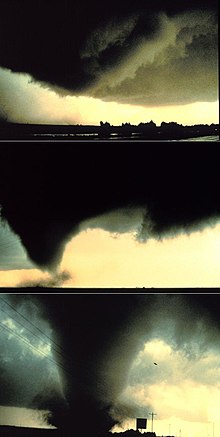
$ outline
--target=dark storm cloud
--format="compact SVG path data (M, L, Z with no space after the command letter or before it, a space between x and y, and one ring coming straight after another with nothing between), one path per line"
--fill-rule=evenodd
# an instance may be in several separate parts
M218 297L214 295L198 296L189 295L181 296L176 295L100 294L90 294L81 294L49 294L33 295L28 298L30 302L40 308L40 316L46 320L54 331L54 341L62 346L62 353L67 357L68 373L63 369L59 368L66 402L66 410L64 403L52 395L50 399L44 399L47 389L42 391L36 399L37 405L46 408L50 407L52 412L52 423L66 429L74 429L77 434L83 434L85 430L82 424L86 418L90 430L99 434L110 429L115 422L143 413L142 407L133 403L132 399L125 404L120 400L120 396L127 383L128 374L133 362L137 355L143 348L146 341L160 337L173 347L194 360L199 357L206 351L219 346L220 327L218 317ZM17 294L16 299L17 305L25 298Z
M33 3L27 0L19 2L12 0L3 0L0 7L0 65L14 72L28 73L36 80L62 94L82 94L95 95L104 99L111 99L123 102L128 95L131 103L159 103L176 103L176 101L189 102L200 99L210 101L216 99L216 40L211 40L208 21L201 32L205 39L205 48L201 38L196 45L192 42L186 50L185 64L178 56L159 68L156 61L149 65L142 52L142 67L139 59L131 78L127 62L138 54L141 45L147 55L150 43L160 46L164 38L164 16L169 24L171 20L181 19L182 15L197 11L192 15L187 15L192 27L197 25L195 14L202 11L210 23L216 15L217 2L213 0L208 3L202 0L172 2L159 0L152 2L139 0L134 3L113 1L104 5L97 0L90 4L86 1L63 1L56 2L39 0ZM190 86L190 91L195 97L180 95L175 97L171 91L169 102L168 97L171 87L171 81L168 72L172 69L174 89L186 89ZM154 95L155 82L164 89L160 98ZM197 82L202 91L195 88L195 83L190 84L190 74L197 74ZM120 84L114 84L109 74L113 71L119 79ZM140 80L142 84L145 80L143 100L140 94ZM192 55L192 50L199 48L196 61ZM180 38L181 26L176 31L176 39ZM200 68L204 69L203 64L206 55L206 69L201 73ZM149 75L154 81L149 90ZM169 44L166 48L161 51L166 57ZM212 33L216 34L216 26L212 25ZM204 82L204 78L207 73L209 77ZM168 91L164 93L167 85Z
M143 240L149 237L160 238L169 234L180 232L190 232L212 224L219 220L220 204L218 188L220 183L218 164L220 156L218 146L214 145L210 148L203 148L199 142L190 147L190 143L176 146L173 142L164 147L160 144L135 144L135 148L124 143L98 143L94 144L86 143L62 144L62 154L60 145L47 143L43 144L19 145L8 143L0 149L0 166L2 215L8 222L12 230L18 234L31 259L43 268L55 267L60 261L67 241L83 228L88 227L102 227L113 232L134 231L136 225L138 237Z
M120 233L132 232L141 238L141 236L143 233L143 223L146 235L150 232L152 225L150 219L147 215L146 208L131 208L117 209L111 212L107 212L102 215L83 221L80 226L80 230L100 228L112 233L112 234L116 235Z
M102 98L108 101L112 100L122 103L128 103L139 104L150 106L193 103L199 101L216 101L218 98L218 75L217 77L218 63L217 55L218 51L218 37L217 26L211 16L202 23L202 17L198 15L197 20L195 15L191 20L188 16L189 24L184 25L180 21L180 30L175 30L171 27L169 33L169 38L167 44L163 47L165 36L155 43L155 48L153 51L150 45L144 46L137 60L137 65L131 74L126 74L126 70L133 68L128 64L123 68L124 76L120 81L120 73L117 80L110 75L103 78L91 91L94 97ZM174 42L170 42L170 36L174 32ZM148 56L152 50L152 56Z

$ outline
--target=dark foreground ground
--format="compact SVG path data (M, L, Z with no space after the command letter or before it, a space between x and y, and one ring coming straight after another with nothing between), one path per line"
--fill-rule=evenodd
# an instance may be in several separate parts
M48 125L26 124L10 123L6 122L4 123L0 123L0 140L27 140L31 141L38 140L60 140L64 141L85 140L115 140L151 140L156 141L177 140L210 136L219 136L219 125L216 124L206 125L183 126L176 123L162 123L160 127L154 126L152 127L150 123L142 124L137 126L128 124L127 123L121 126L112 126L107 123L100 126L66 125Z
M63 437L63 436L61 432L55 429L49 429L29 428L22 427L8 426L0 426L0 436L3 437Z
M50 429L30 428L10 426L0 426L0 436L3 437L78 437L73 430L63 431L56 429ZM126 431L122 433L113 433L115 434L109 433L100 434L95 431L87 430L81 433L79 437L115 437L113 436L120 437L136 437L144 435L146 437L156 437L156 434L151 432L141 432L132 430ZM166 437L171 437L170 435Z

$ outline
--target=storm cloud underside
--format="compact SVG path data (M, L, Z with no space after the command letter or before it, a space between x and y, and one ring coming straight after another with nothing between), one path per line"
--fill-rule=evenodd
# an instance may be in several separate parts
M11 0L1 2L0 11L0 66L13 72L28 73L33 80L61 95L81 95L94 97L107 101L151 106L156 105L185 104L199 101L212 102L217 100L217 4L215 0L208 2L202 0L189 2L181 1L177 3L157 0L152 3L139 0L133 4L114 1L103 6L97 0L90 5L86 1L77 2L65 1L53 3L38 1L33 5L28 1L16 2ZM15 109L7 109L7 100L11 100L12 92L2 80L3 108L1 112L10 118Z

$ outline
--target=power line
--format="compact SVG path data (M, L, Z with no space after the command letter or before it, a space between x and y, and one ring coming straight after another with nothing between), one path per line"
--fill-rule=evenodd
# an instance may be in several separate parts
M1 300L20 316L31 325L42 334L51 341L51 343L55 344L56 346L65 352L63 348L59 345L52 339L46 334L38 327L32 322L29 320L15 308L4 299L1 296L0 298ZM65 354L67 357L67 358L69 357ZM58 350L57 352L59 353ZM26 329L28 329L27 327Z
M18 324L28 331L39 340L41 341L47 346L51 347L51 349L55 351L63 357L63 354L52 346L44 341L44 340L33 332L27 327L20 322L16 319L10 314L2 308L0 308L0 311L5 313L6 314L13 320Z
M67 373L71 375L71 374L65 367L64 368L60 362L57 362L50 358L42 351L38 348L30 343L25 337L15 332L10 328L7 326L6 326L0 322L0 327L9 332L16 337L17 337L31 349L37 352L41 355L45 357L45 359L46 359L54 364L59 367Z
M151 424L151 432L153 432L153 419L155 415L156 415L158 414L151 412L153 413L149 413L147 414L151 415L151 421L152 419Z
M52 359L51 359L43 352L38 348L30 343L25 337L13 331L12 329L0 322L0 326L4 329L9 332L13 335L19 338L27 345L32 349L36 351L40 354L46 358L54 364L56 364L56 362Z
M64 349L58 344L53 340L38 327L15 308L4 299L0 297L1 300L7 305L16 313L20 316L48 339L49 340L59 348L64 351ZM52 362L56 365L61 368L67 373L71 375L72 375L64 366L64 365L71 366L71 362L68 355L63 353L59 351L52 345L50 349L56 352L64 359L64 363L50 359L46 356L44 357L47 359ZM19 324L33 335L38 339L42 341L48 346L49 346L42 338L38 336L34 333L26 326L24 325L16 319L10 314L6 313L6 311L1 308L1 311L3 311L11 318L17 323ZM24 338L24 342L28 344L29 347L32 347L31 343L27 342L25 338L20 335L20 339ZM42 356L42 351L40 351L36 346L32 346L39 352ZM13 330L11 334L19 336L19 334L15 334Z

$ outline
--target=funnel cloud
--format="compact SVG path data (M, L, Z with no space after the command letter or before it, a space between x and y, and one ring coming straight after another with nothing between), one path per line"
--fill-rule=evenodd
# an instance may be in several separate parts
M31 147L26 144L9 144L1 146L0 157L0 166L2 218L7 221L13 232L18 235L30 259L43 269L55 269L60 263L66 243L81 230L91 227L99 227L114 233L133 231L141 242L150 238L164 238L168 235L175 235L179 232L188 232L198 231L205 226L211 226L219 220L220 209L219 194L219 148L215 145L207 150L197 143L191 147L188 143L177 145L170 143L164 147L159 144L151 145L135 144L135 149L123 143L119 145L111 143L96 144L91 147L90 143L62 145L62 153L59 145L46 143L42 146L32 143Z
M35 395L31 405L38 409L51 411L51 424L65 430L74 429L81 436L85 431L81 424L86 419L90 430L101 434L106 432L124 420L143 414L146 403L142 405L131 398L123 399L122 395L124 390L128 389L128 378L130 373L129 384L150 384L150 376L162 365L158 378L161 383L172 371L175 378L174 365L164 361L163 348L159 349L157 358L158 366L156 370L152 359L146 349L146 343L155 340L168 345L185 359L192 363L206 357L208 352L218 353L220 329L217 309L218 295L210 294L203 295L149 294L83 294L66 294L16 295L7 297L7 301L21 312L26 307L32 308L35 324L38 317L38 326L42 328L42 323L47 323L53 334L51 338L61 349L53 348L53 360L57 362L61 385L60 390L55 392L54 383L50 378L44 388L40 385L38 390L38 376L42 375L41 369L37 364L37 357L30 362L30 371L35 364L35 376L31 390ZM10 374L5 371L1 373L1 386L11 384L11 390L2 390L0 403L9 405L9 392L11 405L27 406L27 381L20 382L24 387L16 399L16 392L19 388L16 384L21 380L22 368L16 366L15 361L11 359ZM138 364L137 359L140 353L145 354L145 360ZM18 346L10 351L12 359L18 352ZM140 368L137 374L132 373L133 363ZM1 369L6 370L6 364L1 356ZM196 379L201 382L202 374L197 372ZM191 366L187 371L193 375ZM209 382L214 383L214 375ZM148 409L153 408L149 402ZM149 369L146 374L145 367Z

